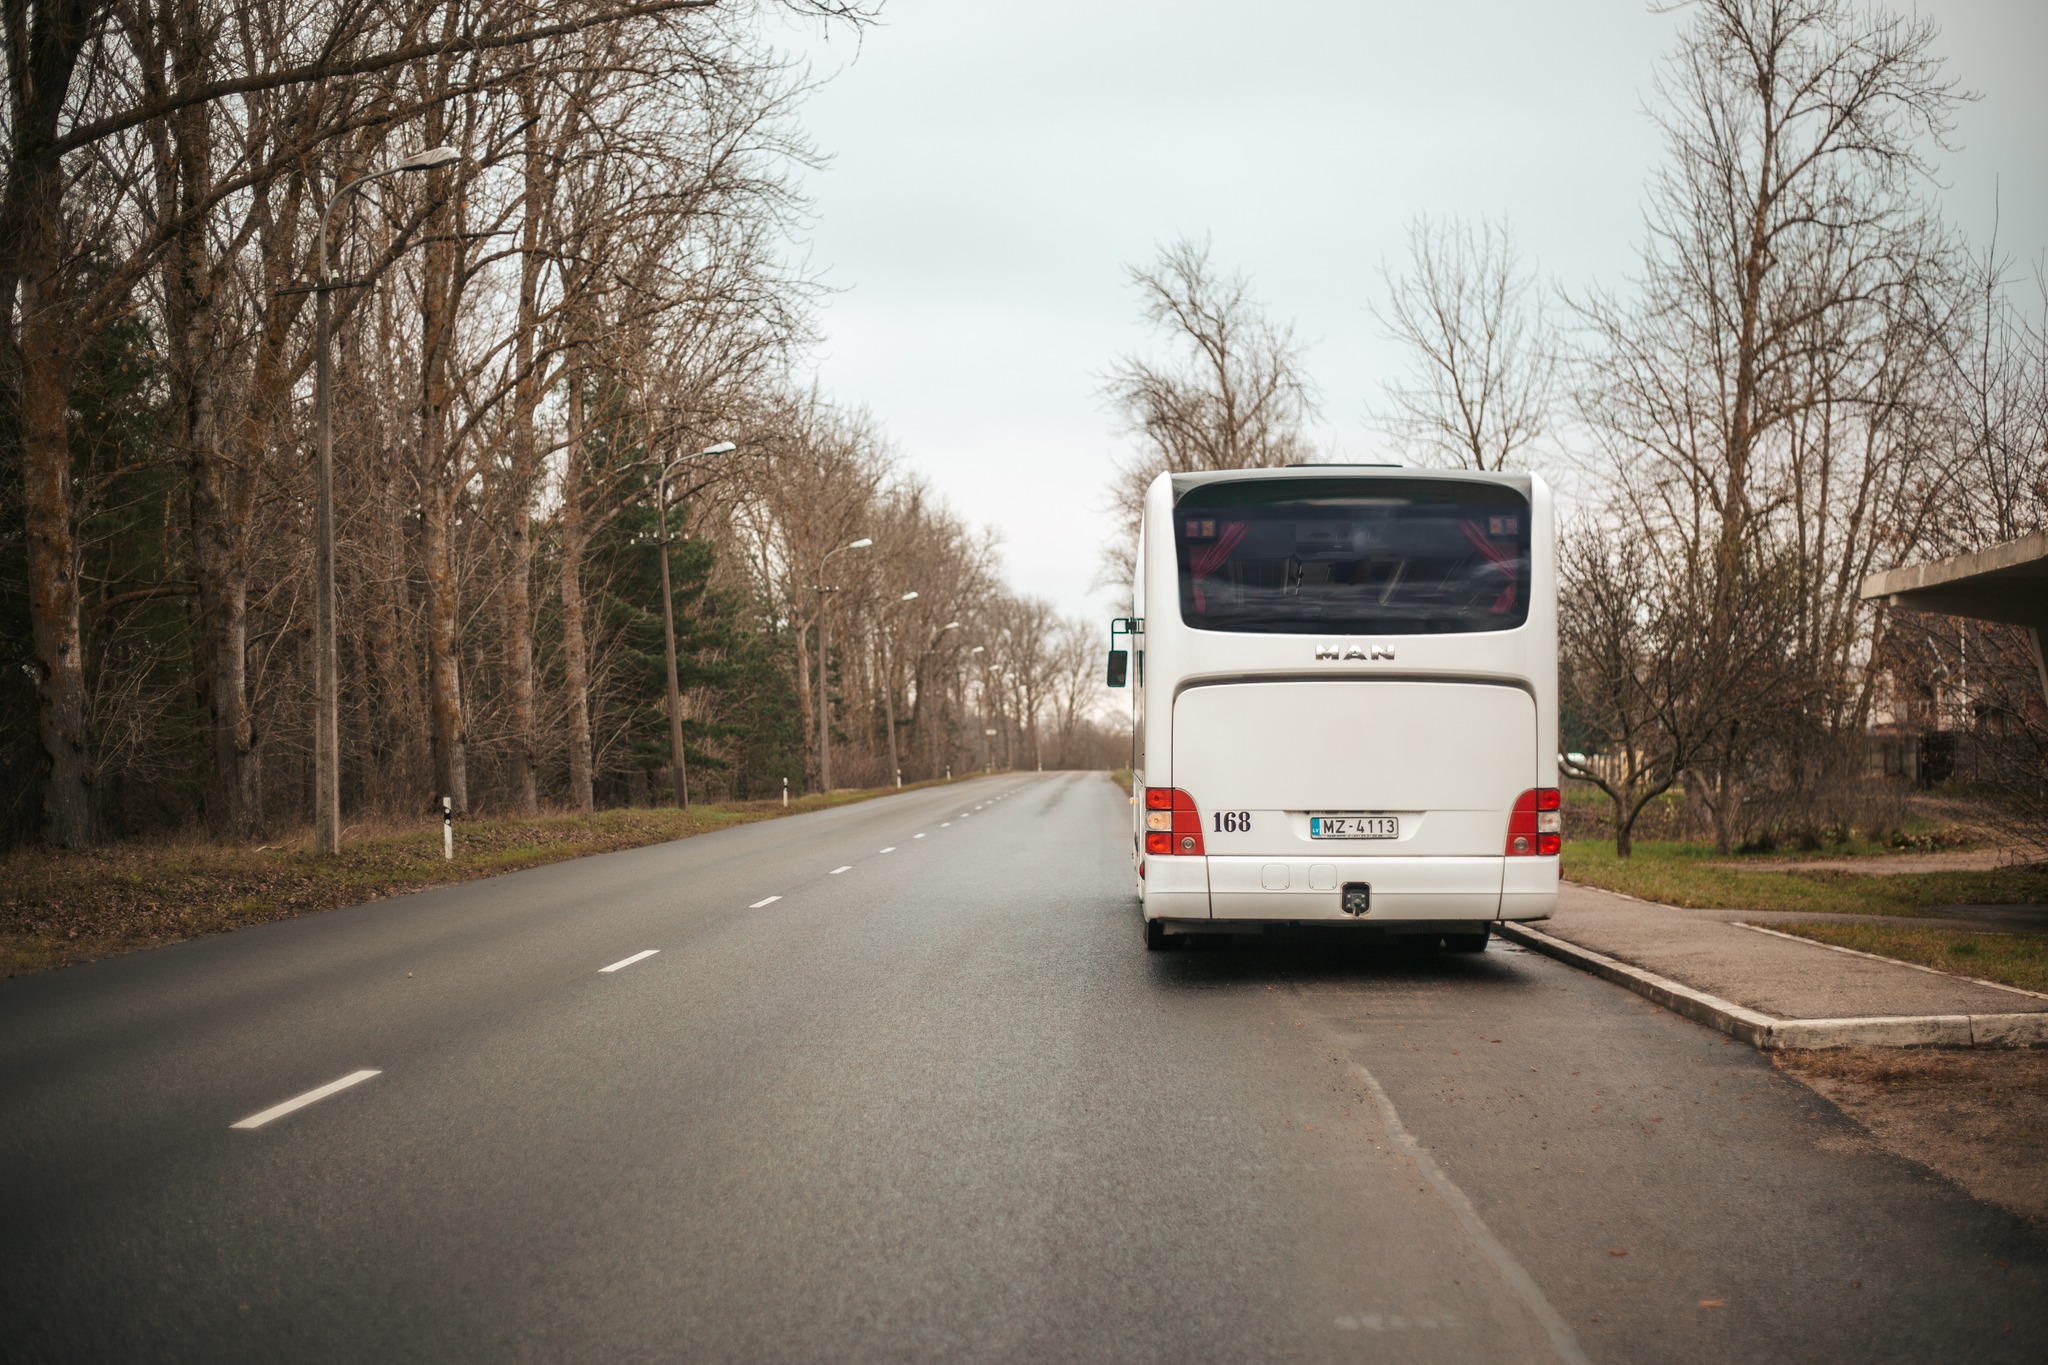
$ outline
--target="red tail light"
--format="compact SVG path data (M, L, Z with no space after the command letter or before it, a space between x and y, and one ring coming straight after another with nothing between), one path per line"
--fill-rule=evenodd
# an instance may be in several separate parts
M1506 856L1557 856L1561 849L1561 790L1553 788L1527 790L1517 798L1510 817L1505 850Z
M1146 793L1146 823L1145 848L1148 855L1175 856L1196 856L1204 853L1199 812L1191 796L1177 789L1147 788Z

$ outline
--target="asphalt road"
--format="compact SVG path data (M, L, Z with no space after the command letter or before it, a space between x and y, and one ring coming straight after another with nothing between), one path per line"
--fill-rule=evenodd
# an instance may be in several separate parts
M0 985L0 1355L9 1361L1632 1360L2040 1361L2048 1338L2048 1250L2013 1219L1870 1145L1849 1121L1746 1049L1562 965L1497 944L1482 957L1382 955L1319 939L1146 954L1130 889L1125 798L1100 774L992 778L399 898ZM256 1127L231 1126L362 1070L377 1074Z

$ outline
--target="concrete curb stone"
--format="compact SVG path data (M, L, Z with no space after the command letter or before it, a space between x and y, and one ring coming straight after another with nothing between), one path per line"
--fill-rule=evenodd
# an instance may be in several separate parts
M1673 1011L1766 1051L1781 1048L1900 1047L2048 1047L2048 1012L2019 1014L1908 1016L1787 1020L1769 1016L1518 923L1501 922L1494 928L1502 937L1624 987Z

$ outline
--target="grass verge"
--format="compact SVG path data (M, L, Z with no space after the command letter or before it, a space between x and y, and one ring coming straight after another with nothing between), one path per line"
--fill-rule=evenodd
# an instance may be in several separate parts
M1828 922L1788 922L1769 925L1776 931L1970 977L1992 981L2048 994L2048 937L2026 934L1993 933L1899 925Z
M1976 904L2017 904L2048 900L2048 875L2028 867L1874 875L1838 870L1763 871L1727 866L1725 856L1702 844L1654 842L1637 843L1632 859L1618 859L1611 844L1571 839L1563 848L1562 875L1569 880L1666 904L1697 908L1913 916L1929 905Z
M443 860L440 824L350 838L337 858L322 858L306 841L261 849L193 841L131 843L79 851L31 848L0 856L0 975L20 975L237 928L569 859L675 840L739 824L863 801L896 792L893 787L804 796L784 807L776 800L693 806L687 813L672 808L622 809L524 819L476 819L457 823L455 859Z

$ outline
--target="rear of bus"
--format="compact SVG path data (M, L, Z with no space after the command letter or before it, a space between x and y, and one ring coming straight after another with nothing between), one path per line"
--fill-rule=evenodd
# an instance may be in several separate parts
M1546 918L1555 906L1561 817L1557 779L1555 551L1550 490L1535 476L1325 466L1160 477L1149 490L1140 551L1134 831L1150 946L1167 947L1178 934L1286 923L1354 924L1471 951L1484 947L1492 923Z

